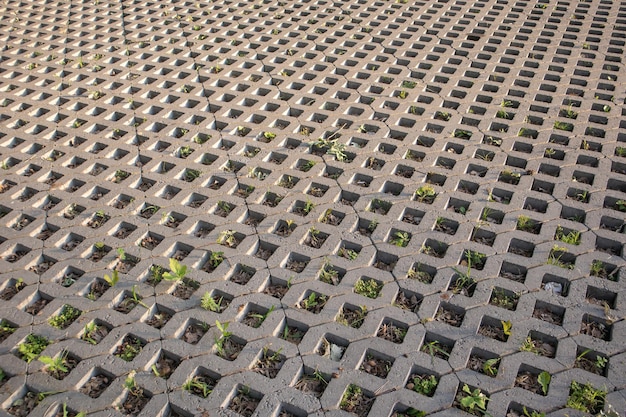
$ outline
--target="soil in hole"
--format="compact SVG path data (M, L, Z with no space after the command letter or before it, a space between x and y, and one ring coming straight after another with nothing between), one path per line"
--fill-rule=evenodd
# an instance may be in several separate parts
M287 237L291 235L293 231L293 227L290 227L286 224L280 224L282 225L278 226L274 233L279 236Z
M412 312L417 313L420 306L422 300L418 298L415 294L409 295L404 291L400 291L398 294L394 304L398 307Z
M527 390L537 394L543 395L543 393L541 385L538 381L538 376L526 371L518 374L515 380L515 386L520 387Z
M575 361L574 367L579 368L598 375L604 376L604 370L606 369L606 365L603 367L598 366L597 362L595 362L585 357L579 357Z
M253 274L243 269L241 269L241 270L237 272L232 276L230 280L235 283L242 285L244 285L248 283L248 281L252 278Z
M563 323L562 317L546 308L536 308L533 312L533 317L537 318L544 321L558 325L562 325Z
M290 258L285 266L286 268L295 272L299 273L303 271L307 264L306 262L300 261L296 261L291 259Z
M452 350L452 346L445 345L436 341L424 343L420 349L420 351L428 354L435 357L446 360L448 359Z
M482 335L486 337L494 339L499 341L506 342L507 338L505 334L503 329L495 326L487 325L481 325L478 330L478 334Z
M189 391L195 395L200 396L198 397L206 398L210 392L214 389L218 381L212 378L207 375L198 375L193 378L192 382L198 382L195 384L191 384Z
M79 391L84 394L92 398L98 398L111 383L112 383L113 379L105 375L100 374L92 377L81 387Z
M88 296L91 300L95 300L101 297L110 287L110 285L104 281L98 280L97 280L92 283Z
M321 397L328 383L321 375L319 377L315 375L308 375L304 374L298 381L295 386L295 388L300 390L305 393L310 394L318 398Z
M132 259L128 259L132 257L127 256L125 261L121 261L117 263L114 269L118 271L119 273L126 274L138 263L138 260Z
M285 330L281 333L280 338L287 341L295 344L299 344L304 336L304 332L295 327L285 327Z
M463 319L463 315L455 312L449 309L444 308L440 307L435 316L435 320L443 322L455 327L460 327Z
M34 302L28 306L26 307L25 312L30 314L32 315L36 315L51 301L44 298L40 298L40 299Z
M254 398L244 392L241 389L238 394L233 398L228 408L245 417L250 417L254 412L258 406L260 400Z
M24 417L28 416L31 411L36 407L39 402L39 397L37 393L29 391L22 398L15 401L13 403L8 409L8 413L13 415L17 417Z
M282 299L284 295L288 292L289 288L287 285L275 284L270 284L264 289L263 293L279 299Z
M350 385L344 395L340 404L340 408L343 410L356 415L359 417L363 417L367 416L373 404L375 397L369 397L364 394L360 388Z
M135 308L139 303L140 298L138 295L137 300L136 300L129 295L127 293L119 304L115 306L114 310L115 310L124 314L127 314Z
M23 282L19 281L21 282L17 282L13 285L7 287L3 290L0 293L0 299L6 301L10 300L20 291L26 286Z
M79 360L72 356L68 355L65 360L64 364L67 371L56 370L52 371L47 371L47 373L57 380L61 380L65 378L78 364Z
M394 343L402 343L407 331L406 329L397 326L391 323L385 323L380 326L377 333L377 336L390 341Z
M341 310L340 315L337 319L337 322L341 323L348 326L355 328L360 328L363 323L365 318L367 314L367 310L363 309L355 310L343 307Z
M467 368L480 373L487 375L494 378L497 374L497 363L491 367L495 373L489 373L485 372L485 364L487 361L487 359L480 357L476 355L471 355L468 362Z
M251 311L243 318L242 323L246 325L251 327L256 328L260 327L263 322L265 318L266 317L262 314L258 312Z
M392 362L390 361L370 356L362 363L359 369L376 376L382 378L386 378L392 366Z
M159 240L151 236L146 236L141 240L140 245L140 246L149 250L151 250L155 248L160 242Z
M227 338L223 343L223 350L216 353L218 356L226 360L231 361L235 360L243 349L245 345L232 340L232 338Z
M160 312L155 313L150 319L146 321L146 325L147 324L158 329L160 329L171 319L172 315L168 313L163 311L158 311Z
M172 294L174 296L185 300L189 299L199 286L197 282L189 280L181 280L176 286Z
M379 260L374 263L374 267L375 267L381 270L390 272L393 271L394 267L395 267L395 263L388 263L381 261L383 260Z
M261 374L269 378L275 378L278 373L283 365L284 361L280 356L276 355L276 358L273 357L274 354L268 356L269 352L266 354L258 361L253 369L253 371Z
M155 366L159 376L167 380L170 376L178 366L179 362L174 359L167 356L161 353L158 360L154 366Z
M197 344L206 332L204 328L198 324L190 324L186 329L181 338L185 342L193 345Z
M106 326L100 325L96 325L95 329L89 332L84 333L81 337L81 339L95 345L99 343L109 334L109 330Z
M610 331L608 327L604 324L593 321L583 321L581 324L581 328L580 333L591 336L595 338L603 339L604 340L608 340Z
M143 391L142 389L137 388L130 392L129 392L126 399L122 405L120 410L122 414L134 416L138 415L148 403L150 399Z

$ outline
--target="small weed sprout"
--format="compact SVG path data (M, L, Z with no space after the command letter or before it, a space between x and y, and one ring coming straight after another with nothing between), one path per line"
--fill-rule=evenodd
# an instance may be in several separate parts
M220 297L216 302L211 294L207 290L201 299L201 307L206 310L218 313L222 311L222 305L223 297Z
M383 285L379 283L373 279L366 279L360 278L356 283L354 289L356 293L373 299L377 298Z
M394 233L393 237L391 238L389 242L394 245L400 247L406 247L408 244L410 240L409 234L406 232L401 232L399 231Z
M462 406L470 410L472 413L476 407L479 411L484 413L486 411L486 407L488 399L486 395L477 388L472 391L467 384L464 384L462 390L465 394L460 402Z
M47 371L51 373L63 373L68 372L67 364L67 360L68 352L65 350L60 353L60 354L53 358L53 357L43 355L39 356L38 360L44 364Z
M177 260L173 258L170 258L169 263L170 268L172 272L163 272L163 279L170 281L182 281L185 277L187 270L187 266L183 265Z
M22 359L26 361L26 362L30 362L37 358L40 354L48 345L50 343L48 339L42 336L38 336L33 334L29 334L24 342L18 345L18 351Z
M113 287L118 283L119 279L119 274L117 270L113 270L110 276L106 274L104 276L104 280L112 287Z

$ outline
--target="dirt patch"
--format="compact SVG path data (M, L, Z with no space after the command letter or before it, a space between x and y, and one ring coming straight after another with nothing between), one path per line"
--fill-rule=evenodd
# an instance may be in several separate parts
M17 417L25 417L29 415L32 410L36 407L39 402L39 397L37 393L29 391L21 398L13 402L13 404L7 409L8 413L13 415Z
M253 371L261 374L269 378L275 378L280 370L284 363L284 359L279 355L275 353L268 352L264 352L263 357L258 361L253 369Z
M178 366L181 363L173 358L167 356L163 353L161 353L157 361L154 366L159 376L165 379L168 379Z
M23 281L19 281L14 284L7 287L3 290L0 293L0 299L3 300L7 301L11 300L14 296L26 286Z
M367 314L367 310L365 308L361 309L352 309L344 307L342 308L339 316L338 316L336 321L340 323L357 329L361 327Z
M252 397L248 394L243 391L245 390L240 390L238 394L232 399L228 407L231 410L245 417L250 417L254 412L258 406L260 402L260 400Z
M110 285L104 281L98 280L96 280L91 284L90 291L88 294L88 298L92 300L95 300L101 297L110 287Z
M197 344L207 331L199 324L190 324L186 329L181 338L185 342L193 345Z
M366 396L358 386L350 385L344 394L341 401L340 406L341 409L350 413L354 414L359 417L366 417L368 414L373 404L375 397Z
M270 284L264 289L263 293L279 299L282 299L287 292L288 292L289 288L287 285L277 284Z
M314 396L317 398L321 397L328 383L325 379L321 374L312 375L308 375L304 374L297 382L294 387L299 390L303 392Z
M157 329L160 329L171 319L172 315L164 311L160 311L156 313L149 319L145 323Z
M177 284L172 294L174 296L181 299L185 300L189 299L194 292L199 288L199 283L191 280L186 280L184 279Z
M488 325L481 325L478 330L478 334L490 338L494 339L499 341L506 342L507 337L504 333L503 329L499 327Z
M230 281L231 281L240 285L245 285L249 282L253 275L253 273L243 268L241 268L241 269L231 276Z
M34 302L25 308L25 312L30 314L32 315L36 315L51 301L49 300L44 298L40 298L40 299Z
M91 377L82 387L81 387L79 391L84 394L92 398L97 398L110 386L114 379L102 374Z
M139 414L147 404L151 398L144 393L142 389L136 389L129 393L126 399L119 410L122 414L135 416Z
M533 312L533 317L537 318L544 321L558 325L563 325L563 320L561 316L553 312L546 308L536 308Z
M407 329L397 326L391 323L384 323L378 328L377 336L390 341L397 344L402 343L407 332Z
M453 310L442 307L440 307L437 312L435 316L435 320L438 321L443 322L455 327L460 327L463 320L463 315L459 313L453 311Z
M246 344L236 342L230 337L223 341L222 350L217 352L218 356L226 360L231 361L235 360L243 349Z
M115 310L124 314L127 314L135 308L139 303L141 299L138 295L137 300L136 300L132 297L130 295L126 294L120 303L115 306L114 309Z
M95 345L101 342L108 334L110 330L106 326L102 325L97 325L87 331L81 336L81 340L83 340Z
M368 355L367 359L362 363L359 369L376 376L382 378L386 378L390 370L393 363L391 361L378 358Z
M536 394L543 395L543 393L541 385L538 381L538 376L526 371L518 374L515 380L515 386L523 388Z
M605 324L593 321L586 321L584 320L581 324L581 331L580 329L581 334L587 335L604 340L609 340L610 332L610 328L607 326Z
M423 299L418 298L415 294L408 295L406 291L399 291L399 292L394 303L396 306L402 309L417 313Z

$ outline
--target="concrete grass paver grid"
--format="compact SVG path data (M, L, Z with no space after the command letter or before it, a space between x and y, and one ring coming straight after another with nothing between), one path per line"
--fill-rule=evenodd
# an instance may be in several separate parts
M626 118L623 58L626 39L626 6L623 2L513 1L332 1L118 2L6 1L1 5L0 100L0 193L0 415L198 415L259 416L574 415L574 407L595 415L611 405L624 416L623 292L626 195Z

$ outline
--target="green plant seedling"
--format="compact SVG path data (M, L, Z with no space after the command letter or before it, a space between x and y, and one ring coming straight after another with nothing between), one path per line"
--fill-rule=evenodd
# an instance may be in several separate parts
M354 251L355 250L346 249L345 247L341 247L338 252L338 255L342 257L346 258L350 260L355 260L358 256L358 252Z
M498 365L500 361L500 358L493 358L485 361L482 368L484 373L489 376L494 377L497 375L498 371Z
M529 411L524 405L523 410L523 416L526 417L545 417L545 413L541 413L534 410Z
M551 379L551 375L546 371L542 371L538 376L538 381L541 386L543 394L547 396L548 389Z
M389 242L394 245L400 247L406 247L410 241L410 237L408 233L406 232L401 232L399 231L394 233L393 237L391 238Z
M216 320L216 325L219 331L220 331L220 335L215 338L215 342L216 350L219 356L225 356L225 344L228 339L232 336L232 333L228 331L229 322L222 323L218 320Z
M379 283L373 279L369 279L369 280L361 278L356 282L354 290L356 293L373 299L377 298L383 286L383 285Z
M67 360L68 352L64 350L60 354L53 358L53 357L42 355L38 357L38 360L43 363L48 371L53 373L68 372L67 364Z
M417 201L422 202L431 203L435 198L437 194L436 193L434 189L431 185L424 185L420 187L415 191L415 196Z
M127 257L124 249L120 247L121 248L117 248L118 258L122 262L126 260Z
M163 272L163 279L170 281L181 281L185 278L187 271L187 266L183 265L177 260L174 258L170 258L169 263L170 268L172 272Z
M466 383L461 390L466 394L460 401L462 406L470 410L472 413L476 407L480 412L486 411L486 405L488 400L487 396L483 393L477 388L472 391Z
M607 392L593 387L592 385L588 383L583 385L576 381L572 381L570 388L570 394L567 401L566 406L567 407L582 411L586 413L590 413L594 414L598 412L602 409L606 398Z
M197 376L191 379L190 379L183 384L182 389L189 391L193 391L199 393L203 398L207 398L210 393L211 395L212 389L209 384L201 380Z
M48 339L42 336L38 336L33 334L29 334L24 342L18 345L18 351L22 359L26 361L26 362L30 362L37 358L40 354L50 343Z
M221 252L211 252L211 254L208 262L209 262L210 267L214 269L218 267L223 261L224 260L224 256L223 252L219 251Z
M110 276L106 274L104 275L104 279L109 285L109 286L113 287L118 283L119 279L119 274L117 270L113 270Z
M563 228L560 226L558 226L555 235L555 239L562 241L562 242L574 245L579 245L581 240L581 232L572 230L567 234L565 234Z
M503 332L506 336L510 336L512 333L512 322L507 320L508 321L501 321L502 326L503 328Z
M259 320L258 325L254 326L259 328L261 324L266 320L270 313L274 311L275 309L275 305L273 305L264 313L249 313L248 316L249 317Z
M65 304L62 308L59 314L50 318L47 322L53 327L61 329L66 327L72 322L78 318L82 314L81 310L75 308L68 304Z
M237 244L237 240L235 236L235 232L231 230L225 230L221 232L220 233L218 237L217 242L217 243L230 247L235 247Z
M423 395L432 396L434 393L438 384L437 378L433 375L421 375L423 376L418 376L412 379L413 386L413 390Z
M215 300L208 291L204 293L201 299L201 307L206 310L218 313L222 312L222 305L223 297L220 297L216 302Z

